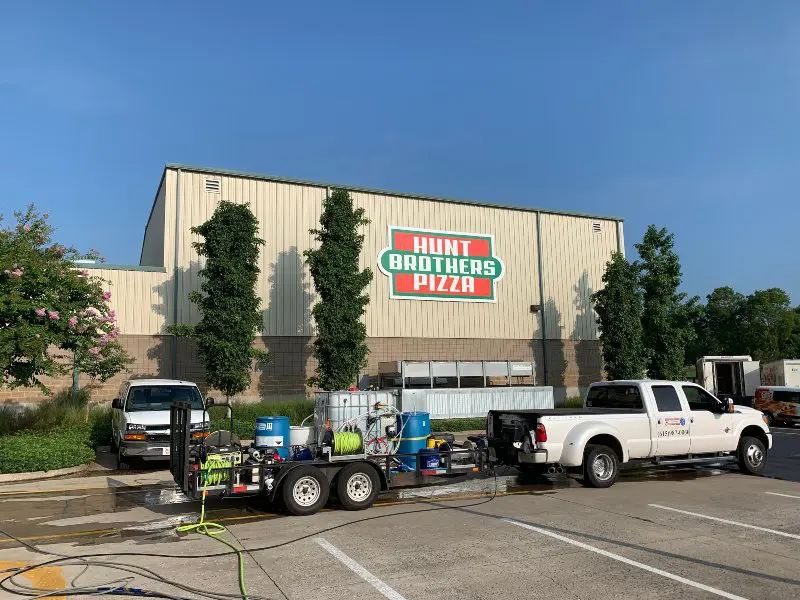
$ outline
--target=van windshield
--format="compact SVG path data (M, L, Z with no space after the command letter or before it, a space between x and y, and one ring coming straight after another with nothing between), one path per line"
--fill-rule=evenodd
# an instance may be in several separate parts
M190 386L155 385L153 386L134 386L130 389L127 400L125 410L131 412L169 410L174 401L188 402L193 410L200 410L204 408L201 396L197 388Z

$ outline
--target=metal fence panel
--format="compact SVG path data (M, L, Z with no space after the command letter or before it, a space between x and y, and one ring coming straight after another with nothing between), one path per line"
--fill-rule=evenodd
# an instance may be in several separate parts
M404 411L421 411L430 413L431 419L484 417L491 410L554 409L553 387L541 387L460 388L424 389L405 389L401 390L400 409Z

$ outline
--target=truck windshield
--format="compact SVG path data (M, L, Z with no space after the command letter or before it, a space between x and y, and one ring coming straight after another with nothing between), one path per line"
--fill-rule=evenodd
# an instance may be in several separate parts
M193 410L203 410L203 403L198 389L192 386L168 386L135 386L131 388L127 400L125 410L129 412L169 410L174 401L189 402Z
M622 409L638 411L643 409L643 403L638 386L612 385L598 386L590 388L586 400L586 408L599 408Z

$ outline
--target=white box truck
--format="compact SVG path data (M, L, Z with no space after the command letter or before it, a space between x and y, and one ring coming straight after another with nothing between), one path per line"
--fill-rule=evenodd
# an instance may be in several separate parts
M790 360L784 359L782 360L774 361L763 365L762 382L764 386L775 386L800 388L800 360Z
M759 361L753 361L750 356L744 355L740 356L704 356L699 359L696 366L698 383L718 398L732 398L737 404L752 405L755 395L756 388L761 385L760 366Z

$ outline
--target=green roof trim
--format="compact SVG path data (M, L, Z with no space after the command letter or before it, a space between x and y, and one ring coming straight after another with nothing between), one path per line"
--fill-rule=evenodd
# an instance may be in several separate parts
M157 272L166 273L166 269L164 267L152 266L130 265L99 263L75 263L75 268L115 270L126 271Z
M306 180L286 178L262 174L173 163L167 163L164 169L180 169L185 171L221 175L317 187L344 189L350 191L450 203L529 212L588 218L610 221L625 222L623 218L612 216L604 216L578 212L501 204L489 202L431 196L401 192Z

